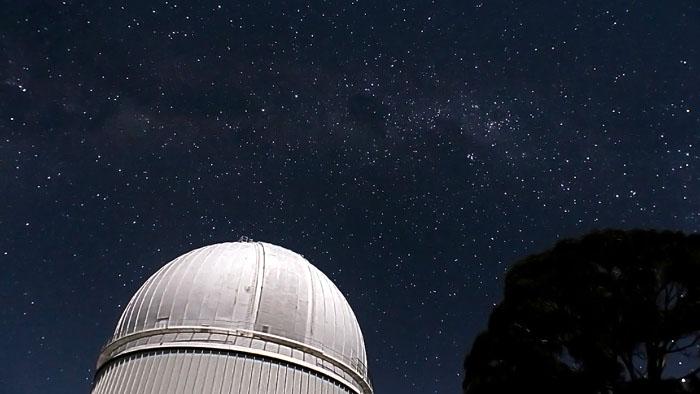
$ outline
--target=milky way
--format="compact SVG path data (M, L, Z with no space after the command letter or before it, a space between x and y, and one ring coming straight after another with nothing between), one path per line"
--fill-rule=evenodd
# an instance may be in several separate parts
M606 227L647 227L697 231L700 224L699 178L700 86L698 45L700 12L697 2L601 1L551 3L463 1L403 2L394 6L385 1L267 2L166 2L3 1L0 23L0 218L3 231L0 240L0 329L0 381L8 393L75 393L89 390L96 358L129 298L148 276L167 261L196 247L246 236L284 246L302 254L334 280L353 306L365 333L370 367L377 393L459 393L461 363L475 335L485 327L492 306L500 300L503 272L517 259L546 248L559 239Z

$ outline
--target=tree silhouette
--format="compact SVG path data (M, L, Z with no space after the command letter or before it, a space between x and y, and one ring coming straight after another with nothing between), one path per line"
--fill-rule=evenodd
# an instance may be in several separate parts
M700 235L644 230L607 230L589 234L579 239L561 241L548 251L527 257L514 265L506 275L504 300L493 311L486 331L478 336L465 360L464 393L469 394L510 392L603 393L700 393Z

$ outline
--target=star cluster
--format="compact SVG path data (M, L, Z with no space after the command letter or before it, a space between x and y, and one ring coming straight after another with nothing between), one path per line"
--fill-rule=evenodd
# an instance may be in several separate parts
M699 178L700 84L698 47L700 8L694 1L547 2L483 1L331 1L185 2L169 1L3 1L0 25L0 226L1 299L0 382L10 392L87 392L96 357L133 292L162 264L195 247L245 236L278 244L303 254L337 283L355 310L364 331L376 393L457 393L462 360L500 295L503 273L514 260L546 248L557 239L604 227L650 227L697 231L700 224Z

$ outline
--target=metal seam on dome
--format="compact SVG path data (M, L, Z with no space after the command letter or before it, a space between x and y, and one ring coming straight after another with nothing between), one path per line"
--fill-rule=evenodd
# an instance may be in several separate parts
M259 313L260 303L262 299L263 283L265 279L265 270L266 256L264 247L261 242L255 242L256 260L256 266L257 272L255 293L255 297L253 307L254 313L252 320L251 318L252 324L251 330L257 328ZM259 263L261 266L257 267Z
M235 277L235 288L237 289L232 295L231 305L224 305L224 313L220 314L223 316L223 320L230 321L234 321L235 319L234 317L236 313L236 308L239 307L240 290L242 281L244 280L244 275L241 274ZM229 311L230 307L230 316L225 312ZM223 264L224 266L227 264L224 260Z
M205 270L202 276L202 280L206 283L208 283L208 280L212 273L216 273L220 271L215 269L217 264L221 259L221 253L216 254L212 254L211 261L208 261L206 265L207 270ZM211 291L204 291L202 294L197 313L193 320L198 321L203 319L202 313L207 302L211 296ZM216 249L223 250L223 244L218 244ZM217 306L220 299L220 297L216 297L217 299Z
M251 318L247 320L254 321L255 312L257 299L257 289L259 282L259 278L260 272L258 268L259 262L259 256L257 248L253 245L254 263L254 272L255 274L253 278L254 281L251 287L252 295L252 299L247 306L247 316ZM254 323L250 323L251 325Z
M158 298L162 299L163 295L173 278L173 272L175 272L178 266L197 250L194 250L184 255L168 264L166 269L163 273L162 278L168 278L165 281L159 280L150 295L148 307L145 309L142 328L146 326L149 314L153 314L155 311L156 322L157 320L161 306L161 302ZM138 326L138 319L135 325ZM139 313L143 310L141 307ZM161 292L158 288L162 288Z
M345 315L343 312L343 302L338 301L342 294L337 288L334 283L331 282L331 286L336 287L336 291L332 292L333 296L335 299L333 303L336 310L336 328L340 329L341 331L340 335L336 335L340 343L339 349L341 354L345 354L345 348L346 342L344 339L346 335L346 322ZM337 323L339 319L343 319L341 323Z
M340 335L339 328L337 324L338 317L338 313L337 306L335 300L335 296L331 284L324 280L323 284L326 289L326 302L330 303L330 305L332 312L332 319L330 322L330 327L332 327L332 331L333 335L329 340L332 345L334 349L339 349L338 344L338 339Z
M199 248L189 253L181 260L174 262L164 277L167 278L162 287L162 291L158 291L158 287L155 288L149 304L149 308L145 311L144 321L142 329L147 329L148 317L154 313L155 313L155 324L166 314L162 310L164 307L163 303L173 282L179 278L178 274L187 264L182 263L187 261L190 256L201 252ZM168 312L166 322L169 322L171 311ZM174 306L174 296L168 298L172 300ZM151 309L152 306L155 309ZM175 290L177 289L177 284Z
M321 296L319 302L323 309L323 312L319 315L323 317L322 326L323 324L323 335L321 339L321 343L322 342L328 341L327 334L328 336L328 322L326 318L327 316L327 310L326 306L327 300L325 293L323 282L319 276L317 270L313 272L319 285L319 289Z
M242 320L251 318L245 314L251 298L247 296L245 292L245 287L250 284L251 279L249 270L245 270L245 275L241 274L236 277L237 281L235 296L235 301L232 306L231 311L231 316L229 321L233 322L239 320L235 317L243 314ZM244 254L250 251L246 244L241 244L240 247ZM247 301L244 305L243 301Z
M204 267L208 264L208 260L214 255L216 248L212 248L202 261L198 261L199 265L196 269L193 276L191 278L192 284L189 288L186 298L185 306L182 312L182 317L183 325L187 320L187 312L191 302L192 302L192 294L194 289L196 289L197 277L201 272Z
M349 324L349 329L351 336L354 340L350 344L350 350L351 354L354 353L351 357L354 359L352 361L359 360L357 340L359 337L357 332L359 325L357 324ZM347 302L347 316L350 322L357 321L352 311L352 309Z
M145 311L144 322L144 326L146 321L148 313L151 310L153 299L155 295L155 291L161 283L160 278L164 276L175 264L183 259L187 254L180 256L172 261L171 263L167 264L160 269L153 275L154 281L148 287L144 293L138 308L136 316L134 320L134 330L138 325L138 320L140 315L143 310L143 305L148 297L149 295L149 291L153 290L150 295L149 304ZM119 334L123 335L129 332L128 327ZM155 283L155 288L152 284Z
M221 297L214 297L216 304L214 307L214 321L219 320L220 313L219 312L219 307L221 304ZM222 256L218 256L218 257L212 264L212 271L215 273L223 272L219 268L223 260ZM217 278L222 282L218 283L217 281L218 286L218 290L223 291L221 290L226 284L226 277L218 275L217 274ZM205 299L209 299L209 297L205 297ZM199 317L201 319L201 312Z
M366 374L367 369L367 365L366 354L364 360L362 355L365 353L364 344L364 340L358 319L351 307L349 307L349 312L350 318L354 321L358 323L353 326L353 330L355 334L354 337L357 338L357 342L355 343L356 351L357 355L356 356L359 361L363 364L364 370L363 374Z
M230 304L222 303L221 296L217 297L217 305L215 310L214 319L216 320L220 319L226 321L233 321L234 319L235 309L238 302L238 292L232 293L232 299L228 300ZM222 272L226 272L224 269L231 263L226 256L219 256L219 266ZM239 244L228 244L229 248L227 250L232 253L236 250L240 250L241 248ZM222 292L229 284L229 275L226 275L222 283ZM238 275L235 279L237 287L243 279L243 275ZM230 306L230 315L229 317L228 310Z
M243 282L247 280L247 272L243 272L231 279L236 283L231 287L237 289L232 295L231 305L224 305L224 312L228 312L231 314L226 313L222 313L222 315L226 321L236 321L236 311L241 308L241 300L244 296L241 296L241 288L244 284ZM229 264L234 264L224 261L223 266L224 268ZM243 247L237 244L237 248L242 251Z
M346 306L342 303L338 303L338 307L340 311L342 318L342 322L339 326L341 327L343 331L340 337L342 345L341 351L344 355L348 353L348 342L350 334L348 328L349 327L346 310ZM339 296L342 296L342 293L338 292Z
M164 297L179 268L183 265L182 262L187 261L187 259L201 250L202 249L197 249L188 253L180 260L173 261L170 266L167 272L169 275L164 275L167 279L164 284L160 280L158 285L163 284L163 289L159 294L158 290L158 286L154 289L149 302L149 306L146 310L143 326L145 329L148 316L154 312L151 308L155 308L156 323L161 315L161 310ZM155 300L157 305L153 305ZM159 296L159 298L156 302L156 300Z
M352 348L350 349L352 358L355 359L359 360L360 357L359 354L358 344L356 340L356 342L352 343ZM350 329L352 333L353 338L359 338L358 331L359 330L357 325L350 324ZM353 313L351 308L348 305L348 315L351 320L355 320L356 322L356 318Z
M331 328L326 331L327 335L330 330L330 338L325 338L323 339L334 345L334 342L336 338L336 328L333 323L335 319L335 307L331 308L327 308L328 312L325 314L324 318L328 318L332 312L332 317L333 321L329 322L326 319L326 325ZM323 281L320 281L322 289L324 296L324 309L332 299L330 294L327 290L327 283Z
M205 292L202 296L200 304L196 318L193 320L198 321L202 319L202 312L207 300L210 296L210 292ZM207 264L215 268L217 263L222 259L220 255L214 258L212 262ZM222 244L216 244L217 249L223 249ZM217 297L217 308L220 301L219 297ZM211 272L218 272L218 270L212 268ZM216 320L216 312L214 317Z
M347 335L348 341L353 338L357 338L357 325L352 324L352 321L355 320L350 307L349 303L345 303L345 308L346 310L345 315L348 321L347 327L348 331L353 335ZM356 343L353 341L348 343L349 347L350 347L349 351L351 355L351 359L358 358L353 353L353 352L357 353Z
M306 272L308 273L307 280L307 314L305 336L309 338L313 338L313 328L315 308L314 287L314 280L313 276L311 272L311 265L306 259L302 257L302 258L307 269Z
M190 276L186 274L194 269L193 265L196 266L193 262L198 262L202 256L207 252L212 253L212 248L199 248L195 258L192 258L189 264L181 264L182 268L178 272L177 279L175 290L170 298L171 302L170 309L167 319L168 324L173 323L173 318L175 314L175 310L179 300L178 296L185 281ZM161 305L165 297L166 291L164 292L161 299ZM187 303L188 299L184 301Z
M143 305L148 297L148 293L155 284L157 288L160 283L160 279L170 268L175 261L182 258L182 256L175 258L172 262L161 267L155 274L150 277L154 279L150 283L148 282L141 287L134 297L139 300L137 308L135 302L134 304L129 312L129 317L126 322L126 323L114 336L115 338L120 337L129 333L129 327L133 321L135 331L138 324L139 317L143 309ZM152 302L153 293L151 293L151 300ZM146 289L141 293L141 289ZM134 311L136 312L136 316L134 316ZM127 311L124 311L125 316Z
M120 331L123 324L128 311L129 316L133 315L133 306L135 302L138 298L140 294L143 287L149 284L151 277L145 284L140 288L135 295L131 297L120 317L115 330L113 336L117 334ZM130 318L126 320L130 320Z
M128 311L128 317L121 326L118 326L118 330L115 330L115 336L120 335L125 332L128 332L128 327L132 321L134 319L134 327L135 326L144 301L146 298L150 289L165 269L167 265L157 270L139 290L132 298L135 302L131 306L130 310L128 306L122 315L122 318L126 317ZM140 301L138 308L135 309L136 301ZM136 318L134 318L134 312L136 309Z
M351 308L352 315L354 320L358 322L356 329L358 341L357 348L358 346L358 353L357 358L363 363L365 370L365 376L368 376L368 363L367 359L365 346L364 342L364 338L359 321L353 310Z

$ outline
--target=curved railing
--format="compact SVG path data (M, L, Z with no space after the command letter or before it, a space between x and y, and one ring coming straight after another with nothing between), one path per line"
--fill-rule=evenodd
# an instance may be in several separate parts
M187 321L174 325L168 325L166 320L163 325L122 336L114 336L104 345L98 364L98 368L116 354L125 345L143 338L171 333L186 334L209 333L208 337L200 341L209 343L222 344L230 344L235 341L235 337L253 338L285 345L291 348L300 350L331 362L352 376L367 389L372 393L371 383L366 365L359 357L351 357L325 345L316 339L308 337L301 339L290 339L285 336L284 330L277 330L264 326L262 331L240 328L234 326L250 326L250 322L241 322L221 321L219 326L216 322L206 325L199 321L192 321L190 326ZM193 341L189 338L181 339L176 338L167 342L173 343ZM223 339L218 336L224 335Z

